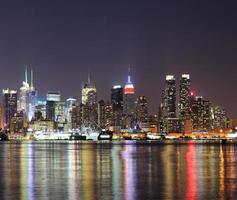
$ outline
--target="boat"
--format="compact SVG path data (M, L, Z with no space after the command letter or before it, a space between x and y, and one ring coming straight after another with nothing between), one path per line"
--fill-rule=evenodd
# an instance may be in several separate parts
M85 134L81 134L78 132L73 132L72 134L71 132L70 139L71 140L86 140L87 138Z
M102 129L102 130L98 137L98 140L112 140L113 134L111 131L107 131L104 129Z
M78 130L60 131L42 131L28 132L28 136L33 138L36 140L88 140L97 141L100 134L101 133L96 130L95 130L90 127L82 127L81 130L76 129Z
M92 127L87 127L85 126L81 128L81 134L86 136L86 140L98 141L99 135L101 133L96 130L91 128Z
M69 140L71 135L71 133L69 132L63 132L59 131L61 132L55 131L35 131L37 132L33 133L33 136L35 140Z
M165 135L165 139L172 140L178 139L178 137L170 135Z
M146 139L151 140L159 140L163 138L157 133L154 133L148 132L146 135Z

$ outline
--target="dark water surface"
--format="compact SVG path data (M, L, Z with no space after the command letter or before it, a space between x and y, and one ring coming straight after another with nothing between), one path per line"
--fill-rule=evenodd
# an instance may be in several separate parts
M145 144L141 145L131 144L121 144L71 143L48 143L27 142L23 143L0 143L0 199L52 199L56 200L61 199L83 199L87 200L104 199L102 200L111 199L117 200L124 199L128 200L163 199L237 199L237 146L234 144L223 145L219 144L196 144L191 142L186 144L159 144L153 145Z

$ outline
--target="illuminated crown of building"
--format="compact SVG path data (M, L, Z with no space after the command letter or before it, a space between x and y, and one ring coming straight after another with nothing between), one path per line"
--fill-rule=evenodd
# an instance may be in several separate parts
M124 88L124 92L125 96L127 94L134 94L135 92L134 86L131 80L130 70L130 66L129 65L128 72L128 76L127 83L126 83Z
M96 94L96 88L94 84L92 83L91 83L90 79L90 75L88 72L88 79L87 83L85 83L82 89L82 104L86 104L88 101L88 94L91 92L95 92Z

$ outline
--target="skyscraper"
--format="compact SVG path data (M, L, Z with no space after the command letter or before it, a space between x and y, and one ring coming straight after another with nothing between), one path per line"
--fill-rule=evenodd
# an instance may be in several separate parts
M136 117L138 122L147 122L148 118L148 105L146 97L143 95L142 95L138 97L136 103Z
M97 93L95 85L90 81L90 76L88 73L88 79L87 83L85 83L82 89L82 102L80 106L82 123L88 125L92 126L97 127L98 119L98 114Z
M33 71L31 68L30 73L27 65L25 68L25 79L22 84L22 86L20 89L19 107L21 111L23 111L26 115L28 122L29 120L30 122L34 115L36 103L37 93L33 85Z
M162 92L162 100L161 104L159 108L159 114L160 130L165 133L167 133L175 131L179 131L180 127L179 125L180 121L176 118L176 84L175 77L172 75L167 75L166 77L165 84L165 88Z
M134 114L135 110L135 91L134 86L131 80L130 68L129 66L128 73L128 78L124 88L123 103L123 114L126 116Z
M80 106L76 104L76 102L72 104L71 115L70 113L71 118L70 122L71 126L72 129L76 129L80 127L82 122L82 116L81 118L82 110L81 111L82 107L80 107Z
M211 108L211 123L212 129L219 128L226 128L226 124L227 120L226 112L223 107L218 106L214 106L212 107Z
M111 101L113 109L113 112L117 111L122 112L123 108L123 89L121 85L115 85L111 90Z
M49 91L46 96L47 101L46 104L46 119L49 120L55 121L56 120L55 111L56 103L60 102L61 100L61 95L59 91Z
M77 99L75 98L69 98L66 100L65 109L65 116L68 123L71 124L71 119L72 109L73 105L76 105L77 103Z
M57 102L61 101L61 93L58 91L51 91L47 92L47 96L46 94L47 98L46 96L47 101L52 101Z
M113 117L113 113L112 104L108 101L105 105L105 127L108 128L112 125Z
M166 83L164 97L164 98L165 116L169 118L176 118L176 83L175 79L173 75L167 75L166 78Z
M120 129L122 125L123 107L123 89L121 85L115 85L111 90L111 100L113 115L112 124L110 125L113 125L114 129L118 130L116 131L120 130Z
M55 102L55 121L59 123L65 123L66 119L65 114L65 102L61 101L57 102Z
M54 101L47 101L46 104L46 119L49 120L55 121L55 106L56 102Z
M3 98L4 116L4 126L5 128L10 129L10 126L11 120L17 112L17 92L16 90L4 89L3 90Z
M25 128L27 127L25 122L26 118L25 120L26 117L24 112L22 111L19 112L14 114L14 117L11 118L10 127L10 132L13 133L17 133L24 132Z
M193 131L208 131L210 128L210 103L208 100L204 100L202 96L191 96L191 117L193 125Z
M182 74L180 81L179 90L179 118L183 119L184 120L188 118L190 113L190 99L189 94L190 96L190 75L188 74Z
M97 101L97 97L96 88L94 84L92 83L91 83L90 79L90 75L88 75L88 79L87 83L85 83L82 89L82 104L87 104L87 103L91 105L96 103Z
M98 116L98 126L101 128L105 128L105 104L104 100L100 100L98 103L98 112L97 110Z
M35 109L35 113L39 113L37 114L38 116L38 114L42 116L39 118L43 119L46 119L46 107L47 101L45 97L37 97L37 101ZM37 118L39 117L35 117Z

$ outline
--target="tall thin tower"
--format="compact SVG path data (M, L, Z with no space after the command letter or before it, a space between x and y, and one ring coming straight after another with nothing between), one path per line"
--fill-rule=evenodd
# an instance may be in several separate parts
M123 110L123 114L126 115L130 115L134 114L135 110L135 89L131 79L131 67L129 64L128 68L128 72L127 83L125 84L124 91L123 102L124 100Z

